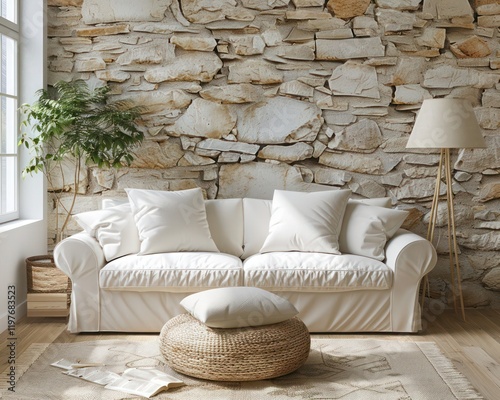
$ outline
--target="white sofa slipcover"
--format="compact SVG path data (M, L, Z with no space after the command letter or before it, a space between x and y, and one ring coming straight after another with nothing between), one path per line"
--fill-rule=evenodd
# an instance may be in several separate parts
M186 311L178 304L187 295L207 289L231 286L254 286L268 290L288 299L297 309L300 317L311 332L415 332L421 329L421 318L418 296L420 281L435 265L437 258L433 246L420 236L401 229L388 241L385 249L386 257L384 262L356 255L295 252L258 253L267 236L272 204L270 200L248 199L219 199L206 201L207 218L212 236L221 253L187 252L124 256L107 263L100 245L93 237L84 232L76 234L60 242L54 250L55 264L72 279L73 287L68 328L70 332L120 331L135 332L159 332L166 320Z

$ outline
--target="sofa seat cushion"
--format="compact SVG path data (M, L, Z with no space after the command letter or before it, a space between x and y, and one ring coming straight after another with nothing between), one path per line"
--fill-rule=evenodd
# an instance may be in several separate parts
M241 260L234 256L221 253L203 252L178 252L176 253L165 253L146 255L130 255L115 260L109 263L100 271L99 280L101 289L128 291L181 292L192 293L200 290L225 286L243 286L243 273Z
M289 252L272 252L274 253L259 254L249 257L243 264L245 285L258 287L272 291L335 292L361 290L380 290L391 289L393 276L392 270L385 264L377 260L361 256L351 255L336 255L321 253Z

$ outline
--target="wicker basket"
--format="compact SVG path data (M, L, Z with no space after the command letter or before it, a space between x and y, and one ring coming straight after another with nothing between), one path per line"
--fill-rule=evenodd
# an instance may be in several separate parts
M292 372L299 368L308 358L310 347L310 335L304 323L296 317L280 323L255 327L227 329L216 329L207 327L189 314L182 314L167 322L162 329L160 336L160 349L170 367L179 372L187 375L209 380L228 381L244 381L268 379L284 375Z
M69 304L72 287L71 280L60 270L55 265L53 257L49 255L44 255L40 256L34 256L26 259L27 281L27 285L28 293L68 293L68 304Z

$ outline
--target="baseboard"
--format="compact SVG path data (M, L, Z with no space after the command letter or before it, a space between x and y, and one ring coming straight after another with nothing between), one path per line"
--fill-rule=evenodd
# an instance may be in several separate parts
M21 320L21 318L25 317L27 313L27 302L26 300L16 306L15 318L16 324ZM6 330L7 330L8 319L8 315L9 314L5 313L0 316L0 333L2 333Z

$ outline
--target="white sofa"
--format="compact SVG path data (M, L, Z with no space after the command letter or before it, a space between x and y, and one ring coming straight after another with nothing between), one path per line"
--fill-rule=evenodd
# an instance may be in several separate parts
M106 262L103 250L95 238L84 232L76 234L59 243L54 252L56 266L71 278L73 285L72 298L68 328L70 332L121 331L134 332L159 332L166 321L185 311L178 303L187 295L207 289L231 286L255 286L268 290L288 299L297 308L300 317L311 332L415 332L421 329L421 315L418 297L420 281L436 264L436 254L432 245L420 236L401 229L385 245L385 260L381 261L357 255L291 252L258 253L268 234L272 201L246 198L209 200L205 201L208 224L213 239L221 253L185 252L142 255L131 254Z

